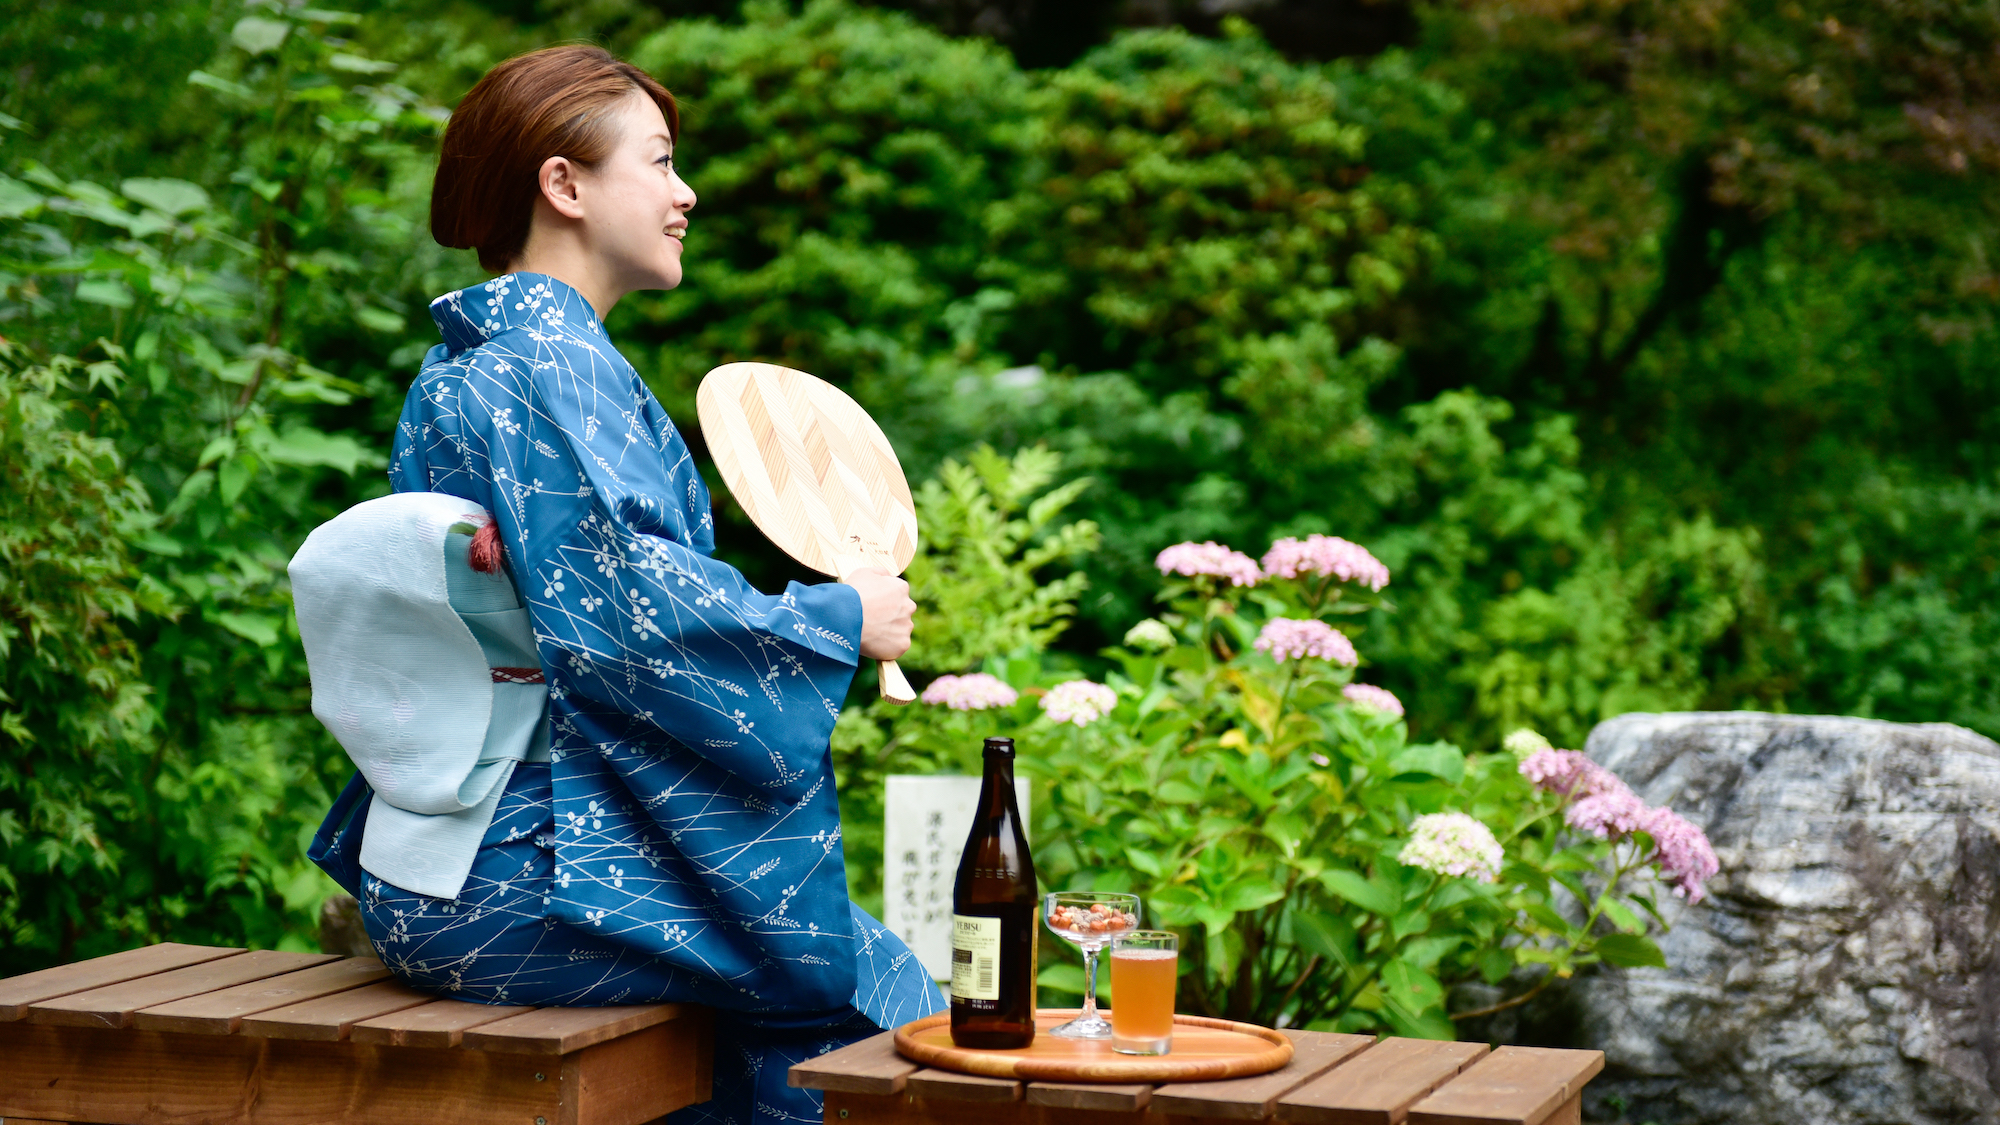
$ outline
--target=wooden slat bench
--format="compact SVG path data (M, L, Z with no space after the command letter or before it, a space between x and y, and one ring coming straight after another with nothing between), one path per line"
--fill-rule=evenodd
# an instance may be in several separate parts
M1603 1068L1602 1052L1454 1043L1287 1030L1296 1047L1292 1062L1272 1074L1226 1081L1156 1085L1075 1085L978 1077L922 1067L897 1055L889 1032L791 1068L791 1085L825 1091L825 1125L1085 1125L1219 1125L1252 1121L1331 1125L1580 1125L1582 1087Z
M62 1122L126 1125L641 1125L709 1097L713 1039L710 1012L697 1006L669 1004L598 1008L494 1006L433 998L395 983L375 958L218 948L166 943L0 980L0 1118L10 1125Z

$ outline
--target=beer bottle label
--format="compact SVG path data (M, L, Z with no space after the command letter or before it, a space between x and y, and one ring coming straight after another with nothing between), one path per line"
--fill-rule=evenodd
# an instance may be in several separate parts
M997 1002L1000 997L1000 969L1002 918L953 914L952 919L952 961L951 994L954 999Z

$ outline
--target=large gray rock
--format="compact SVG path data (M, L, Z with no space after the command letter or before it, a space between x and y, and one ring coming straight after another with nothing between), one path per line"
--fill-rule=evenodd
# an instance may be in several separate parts
M1746 713L1629 714L1597 726L1585 750L1654 804L1667 804L1707 830L1722 864L1705 903L1679 909L1679 922L1661 943L1670 969L1599 972L1572 987L1568 1000L1581 1043L1607 1051L1608 1071L1590 1087L1592 1117L1616 1118L1617 1094L1633 1123L1871 1123L2000 1122L2000 744L1956 726Z

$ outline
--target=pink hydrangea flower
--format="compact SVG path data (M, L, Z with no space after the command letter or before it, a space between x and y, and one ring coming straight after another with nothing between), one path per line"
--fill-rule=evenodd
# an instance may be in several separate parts
M1156 558L1156 565L1162 574L1175 573L1191 577L1205 576L1226 579L1233 586L1253 586L1259 579L1260 573L1256 562L1240 552L1211 541L1201 543L1185 542L1163 549Z
M1412 822L1410 835L1398 857L1402 863L1446 876L1467 876L1489 883L1497 881L1504 856L1503 849L1490 829L1482 822L1464 813L1452 812L1421 816Z
M1662 878L1672 886L1675 894L1697 904L1705 897L1704 883L1719 871L1719 860L1703 830L1667 808L1652 809L1643 829L1654 839L1656 847L1654 859Z
M1623 787L1623 783L1578 751L1549 748L1536 751L1525 758L1518 767L1520 773L1545 791L1579 797L1608 788Z
M1352 683L1343 687L1343 696L1354 705L1379 711L1399 718L1406 713L1399 699L1390 691L1373 685Z
M1601 839L1621 838L1644 828L1654 811L1620 781L1614 786L1603 786L1573 802L1566 811L1565 820L1573 828L1589 832Z
M1056 723L1072 723L1080 727L1088 726L1110 713L1116 704L1116 693L1112 688L1086 680L1072 680L1051 687L1039 702L1040 708Z
M1328 660L1351 668L1358 663L1358 655L1349 639L1322 621L1273 618L1264 625L1252 647L1269 653L1275 661L1282 663L1290 658L1316 658Z
M1693 903L1705 897L1704 883L1719 871L1719 861L1703 830L1666 808L1647 806L1622 780L1577 751L1548 748L1545 744L1522 759L1519 771L1544 790L1575 798L1565 811L1566 824L1578 830L1587 831L1601 839L1621 839L1635 832L1646 832L1656 844L1651 860L1675 893Z
M947 675L939 677L926 687L920 698L923 703L944 706L954 710L973 711L1010 706L1018 700L1018 693L1003 681L988 673L974 673L966 675Z
M1275 541L1262 560L1262 573L1268 577L1295 578L1307 573L1354 582L1377 592L1390 582L1390 571L1365 548L1343 538L1314 534L1304 540L1288 537Z

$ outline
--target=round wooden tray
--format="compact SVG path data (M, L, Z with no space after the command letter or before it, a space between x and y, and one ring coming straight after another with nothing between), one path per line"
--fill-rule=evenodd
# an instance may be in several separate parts
M895 1031L895 1047L905 1057L932 1067L983 1076L1044 1081L1102 1083L1204 1081L1262 1074L1285 1066L1293 1056L1292 1041L1276 1031L1247 1024L1190 1015L1176 1015L1171 1052L1163 1056L1132 1056L1114 1052L1109 1041L1083 1041L1055 1038L1046 1032L1078 1015L1077 1010L1040 1010L1037 1016L1038 1035L1027 1049L974 1050L955 1047L951 1042L948 1011L912 1022Z

